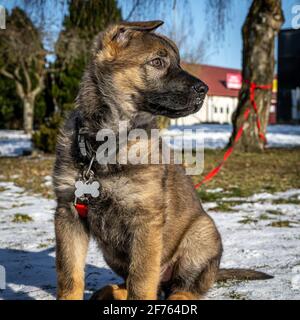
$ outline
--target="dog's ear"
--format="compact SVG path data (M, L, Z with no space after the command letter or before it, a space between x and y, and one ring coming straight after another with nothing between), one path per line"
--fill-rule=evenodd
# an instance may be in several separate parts
M116 30L111 34L111 40L117 43L122 46L126 46L134 34L135 31L142 32L150 32L155 30L163 24L165 22L158 20L154 21L136 22L124 22L117 26Z
M103 49L103 44L104 32L101 32L95 37L94 38L92 49L92 54L94 55L98 53L99 51Z
M160 20L155 20L153 21L132 22L122 22L119 26L125 30L146 31L145 32L155 31L153 30L155 30L163 24L164 22Z
M112 57L117 53L119 49L125 48L129 43L133 36L139 32L149 32L153 31L163 24L165 22L158 20L154 21L136 22L121 22L120 24L112 26L98 36L96 42L94 51L98 52L100 50L105 50L109 52Z

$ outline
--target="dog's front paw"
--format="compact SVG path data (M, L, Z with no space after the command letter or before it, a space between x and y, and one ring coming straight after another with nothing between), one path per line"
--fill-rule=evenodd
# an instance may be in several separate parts
M102 288L93 293L93 294L90 299L91 300L127 300L127 294L128 296L127 290L125 284L118 285L114 284L115 285L109 285Z

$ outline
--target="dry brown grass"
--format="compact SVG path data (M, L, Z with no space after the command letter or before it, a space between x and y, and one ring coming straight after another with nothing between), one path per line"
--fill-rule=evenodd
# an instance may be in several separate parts
M216 177L198 191L200 196L203 201L214 201L226 196L248 196L258 192L266 191L271 192L284 191L293 188L300 188L300 149L269 149L262 153L234 153ZM51 186L45 186L45 182L44 177L51 175L54 158L53 156L39 156L35 157L7 158L0 158L1 181L12 181L17 185L25 188L27 191L41 194L46 197L53 197ZM200 176L195 176L193 179L195 183L201 180L207 172L217 165L223 157L223 150L209 150L205 152L205 172ZM214 189L217 188L222 188L225 192L217 193L208 193L205 189Z
M17 185L26 189L26 191L40 194L45 197L49 198L53 197L52 186L45 186L45 177L52 174L52 169L54 158L53 156L40 156L36 157L31 157L9 158L0 158L1 177L0 180L5 181L12 181Z
M235 153L231 156L217 176L198 191L203 200L216 200L220 197L229 196L249 196L258 192L272 192L284 191L293 188L300 188L300 149L269 149L262 153ZM203 174L199 177L194 177L195 183L199 181L212 169L219 163L223 155L223 151L219 150L214 151L210 150L205 152L205 169ZM228 194L222 192L217 194L204 192L207 189L214 189L221 188Z

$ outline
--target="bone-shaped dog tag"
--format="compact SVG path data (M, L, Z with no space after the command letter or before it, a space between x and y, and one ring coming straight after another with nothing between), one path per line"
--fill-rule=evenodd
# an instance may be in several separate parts
M98 181L94 181L90 182L88 181L84 181L78 180L80 181L76 181L75 186L76 190L75 191L75 195L78 199L79 198L85 195L90 195L95 198L99 196L99 189L100 185Z

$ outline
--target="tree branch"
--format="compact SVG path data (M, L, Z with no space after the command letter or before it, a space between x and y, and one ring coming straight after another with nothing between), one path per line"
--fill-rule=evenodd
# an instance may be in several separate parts
M3 68L0 69L0 74L1 74L6 77L13 80L15 79L14 76L14 75L7 71Z
M24 99L25 95L24 90L22 85L19 81L15 79L16 85L16 89L17 93L22 100Z
M41 77L38 73L35 73L35 76L38 80L38 84L36 88L31 92L32 96L35 97L44 89L44 73Z
M21 64L25 78L26 82L27 90L27 92L30 92L32 88L32 83L29 75L25 65L23 60L21 63Z
M20 70L19 67L16 67L15 71L14 69L14 79L20 82L22 81L19 73Z
M19 73L18 68L14 71L14 75L3 68L0 69L0 74L1 74L6 77L10 79L15 81L16 86L16 90L18 95L22 100L24 97L25 96L23 87L21 83L18 78L19 77Z
M135 3L134 3L132 8L125 20L126 21L130 19L134 13L136 9L137 9L140 4L140 1L138 0L136 0Z

